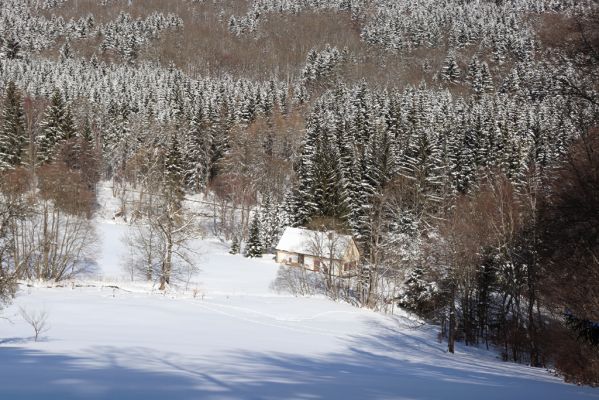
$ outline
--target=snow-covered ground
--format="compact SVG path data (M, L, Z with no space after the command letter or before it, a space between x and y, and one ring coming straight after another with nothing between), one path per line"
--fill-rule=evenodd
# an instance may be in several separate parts
M460 348L456 355L446 354L446 344L437 342L437 329L403 316L386 316L322 298L298 298L273 292L269 287L279 267L269 258L251 260L228 254L226 247L216 241L198 241L202 251L200 274L192 280L186 292L181 290L163 294L146 284L132 283L121 264L127 251L122 241L128 226L102 218L98 222L99 242L98 269L85 278L62 287L22 286L14 303L2 313L10 320L0 320L0 399L362 399L599 399L599 390L565 384L544 370L498 361L492 352ZM37 343L32 340L32 331L19 314L20 306L30 311L43 310L48 311L50 328Z

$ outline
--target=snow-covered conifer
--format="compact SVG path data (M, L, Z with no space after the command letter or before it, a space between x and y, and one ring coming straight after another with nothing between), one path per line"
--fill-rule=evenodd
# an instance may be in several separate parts
M459 82L461 73L454 53L450 52L445 59L442 65L442 68L440 73L442 80L443 80L449 83L455 83Z
M2 109L2 114L0 122L0 171L21 165L26 138L24 117L24 113L21 96L16 86L13 82L9 82L5 92L4 103Z
M37 151L38 159L42 162L50 162L53 158L53 153L57 144L63 141L68 140L75 136L75 128L71 110L69 106L64 102L62 94L56 89L50 101L50 104L47 108L41 124L40 134L37 139L38 147Z
M249 229L249 235L248 240L245 247L245 257L251 258L262 257L264 249L260 236L260 216L258 212L255 212Z

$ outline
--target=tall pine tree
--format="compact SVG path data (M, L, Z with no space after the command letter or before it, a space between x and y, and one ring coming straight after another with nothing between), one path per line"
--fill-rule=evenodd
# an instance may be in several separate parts
M21 97L14 82L10 82L7 87L2 112L2 118L0 128L0 170L4 170L16 167L21 164L23 150L26 143L26 137L24 123L24 112Z
M55 90L50 103L46 110L41 126L41 132L38 138L38 149L37 153L39 161L43 163L52 161L56 145L62 142L70 139L75 136L75 128L70 108L66 105L60 92Z
M256 212L253 217L250 227L249 232L249 236L248 241L246 245L245 252L245 256L250 258L254 258L261 257L264 251L263 245L261 241L260 234L260 216L258 212Z
M167 199L169 205L171 205L176 208L180 208L184 197L184 192L183 188L184 180L183 158L180 151L178 139L176 134L172 134L169 146L166 151L164 162L164 184L163 188L165 199Z

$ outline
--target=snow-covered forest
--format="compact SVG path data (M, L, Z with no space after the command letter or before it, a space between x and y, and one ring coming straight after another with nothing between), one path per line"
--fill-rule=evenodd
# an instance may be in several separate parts
M436 327L449 354L459 345L490 349L505 361L550 369L568 382L599 386L599 8L594 0L225 0L2 0L0 8L0 302L9 303L23 282L64 282L77 276L94 262L100 185L110 183L117 210L112 216L130 226L128 263L132 278L150 282L165 293L183 276L198 273L193 240L200 236L220 240L231 254L255 258L272 253L285 227L301 227L353 235L361 252L360 264L347 276L332 278L328 272L300 274L295 267L280 267L272 287L298 296L323 295L335 301L388 314L407 312Z

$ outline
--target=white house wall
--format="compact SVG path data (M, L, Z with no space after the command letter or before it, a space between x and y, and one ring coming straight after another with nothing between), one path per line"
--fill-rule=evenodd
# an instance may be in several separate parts
M311 256L305 256L304 259L304 267L310 270L314 270L314 262L316 259L315 257Z
M304 255L304 261L302 265L299 265L299 254L286 252L282 251L277 251L276 257L276 261L281 264L293 265L297 266L301 266L309 270L314 271L315 260L321 259L318 257ZM334 261L333 266L334 270L332 275L344 275L346 271L343 271L343 263L339 261ZM321 261L320 271L322 271L323 266Z
M298 262L298 254L290 253L282 251L277 251L277 262L283 264L297 264Z

